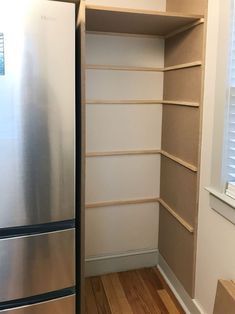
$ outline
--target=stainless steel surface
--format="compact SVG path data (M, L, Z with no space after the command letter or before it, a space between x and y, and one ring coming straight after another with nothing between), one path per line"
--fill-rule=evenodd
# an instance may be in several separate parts
M35 224L70 219L74 217L74 132L75 108L75 45L74 41L75 31L75 9L73 4L52 1L38 0L30 1L24 0L20 1L0 1L0 33L4 33L5 69L5 75L0 75L0 228L30 224Z
M28 297L74 286L75 284L75 232L73 229L63 231L18 238L13 238L0 240L0 302Z
M23 307L19 308L0 311L0 313L7 314L75 314L75 297L73 296L69 296L71 297L67 297L42 303Z

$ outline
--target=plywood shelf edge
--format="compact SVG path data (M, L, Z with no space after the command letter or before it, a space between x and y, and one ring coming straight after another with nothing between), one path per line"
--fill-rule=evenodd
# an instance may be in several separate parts
M191 233L194 233L194 228L188 223L173 209L163 200L160 198L159 197L159 202L173 217L183 226Z
M87 158L98 157L104 157L119 156L123 156L140 155L145 155L160 154L161 152L161 150L157 150L158 149L154 150L142 150L124 151L119 151L95 152L88 152L86 155Z
M194 172L197 172L198 170L199 169L195 166L177 157L173 155L168 153L168 152L162 150L161 153L164 156L170 159L186 168Z
M157 104L161 104L162 102L162 100L144 100L146 99L140 100L141 99L137 100L87 100L86 102L89 106L89 104L94 105L113 105L117 104L124 105L132 105L140 104L138 105L147 104L153 104L153 105Z
M105 207L116 206L133 205L138 204L153 203L157 203L159 200L158 196L154 198L145 198L139 199L125 200L121 200L109 201L90 203L86 204L86 209L97 208Z
M134 100L107 100L95 99L93 100L87 100L86 103L88 105L114 105L118 104L123 105L129 105L134 104L132 105L140 104L138 105L150 104L154 105L158 104L175 105L184 106L195 107L199 107L199 103L186 101L182 101L178 100L179 101L173 100L145 100L147 99L140 100L142 99Z
M195 102L185 101L178 100L180 101L170 100L164 100L163 99L162 104L171 105L187 106L190 107L199 107L199 103Z
M164 72L193 67L199 66L203 65L201 61L195 61L193 62L192 62L181 64L171 66L163 68L159 67L146 67L132 66L118 65L114 65L94 64L87 64L86 67L87 70L102 70L121 71L134 71L153 72Z

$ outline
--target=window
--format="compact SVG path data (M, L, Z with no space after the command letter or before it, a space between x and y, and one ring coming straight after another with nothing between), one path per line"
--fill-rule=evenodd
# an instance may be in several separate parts
M0 33L0 75L4 75L5 73L5 67L4 52L4 34L2 33Z
M205 187L210 194L210 207L235 225L235 0L226 0L224 1L218 1L215 10L211 16L209 37L207 42L206 71L206 82L205 87L206 91L205 95L204 108L208 106L211 108L206 110L208 120L203 123L209 126L214 123L213 132L207 128L206 129L212 137L212 149L208 148L212 152L211 159L211 181L209 187ZM211 115L215 118L211 121L209 120Z
M231 35L229 57L229 69L228 92L228 98L227 117L226 122L227 126L225 128L225 144L224 167L224 172L226 184L226 194L231 197L235 199L235 5L234 7L235 0L233 0L233 4L231 29L230 33Z

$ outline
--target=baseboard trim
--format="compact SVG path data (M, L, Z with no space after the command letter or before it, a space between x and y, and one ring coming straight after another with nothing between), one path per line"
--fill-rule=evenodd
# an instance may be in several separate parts
M86 277L97 276L110 273L117 272L125 271L149 267L157 266L160 272L176 297L183 308L187 314L206 314L200 308L195 300L191 298L164 259L159 253L158 249L151 250L131 251L123 253L110 255L100 256L94 256L86 259L85 266L85 271Z
M85 264L85 273L86 277L95 276L101 275L109 273L118 272L136 269L147 267L157 266L158 262L158 250L157 249L153 250L132 251L114 255L104 256L98 256L87 258Z
M183 308L187 314L204 314L204 313L200 311L198 306L197 305L195 300L191 299L191 298L185 290L184 288L173 272L168 265L162 256L159 253L158 258L158 268L167 283L176 297Z

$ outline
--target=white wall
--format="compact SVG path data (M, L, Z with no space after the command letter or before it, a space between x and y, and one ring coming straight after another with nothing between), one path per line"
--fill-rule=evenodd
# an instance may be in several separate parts
M235 226L211 209L209 203L209 193L203 188L210 185L211 175L211 166L213 127L213 121L215 98L216 59L217 55L218 37L219 14L224 6L224 0L209 0L209 19L207 45L206 70L204 107L203 128L202 158L201 179L199 211L198 249L197 254L196 283L196 301L201 307L205 313L212 314L217 284L218 279L235 279Z
M159 204L135 204L137 205L114 206L86 209L86 258L108 256L116 256L133 252L144 252L158 249L158 228ZM87 105L87 131L86 138L87 152L90 152L161 149L162 106L158 104L152 105L141 104L137 105ZM160 155L140 155L136 156L119 156L87 158L86 193L86 203L147 198L154 198L159 196L160 169ZM162 39L154 38L113 36L88 34L86 43L87 59L87 64L123 65L130 66L164 67L164 43ZM87 100L124 99L163 99L163 73L157 72L150 72L102 70L89 70L87 72ZM109 1L110 6L114 1Z

